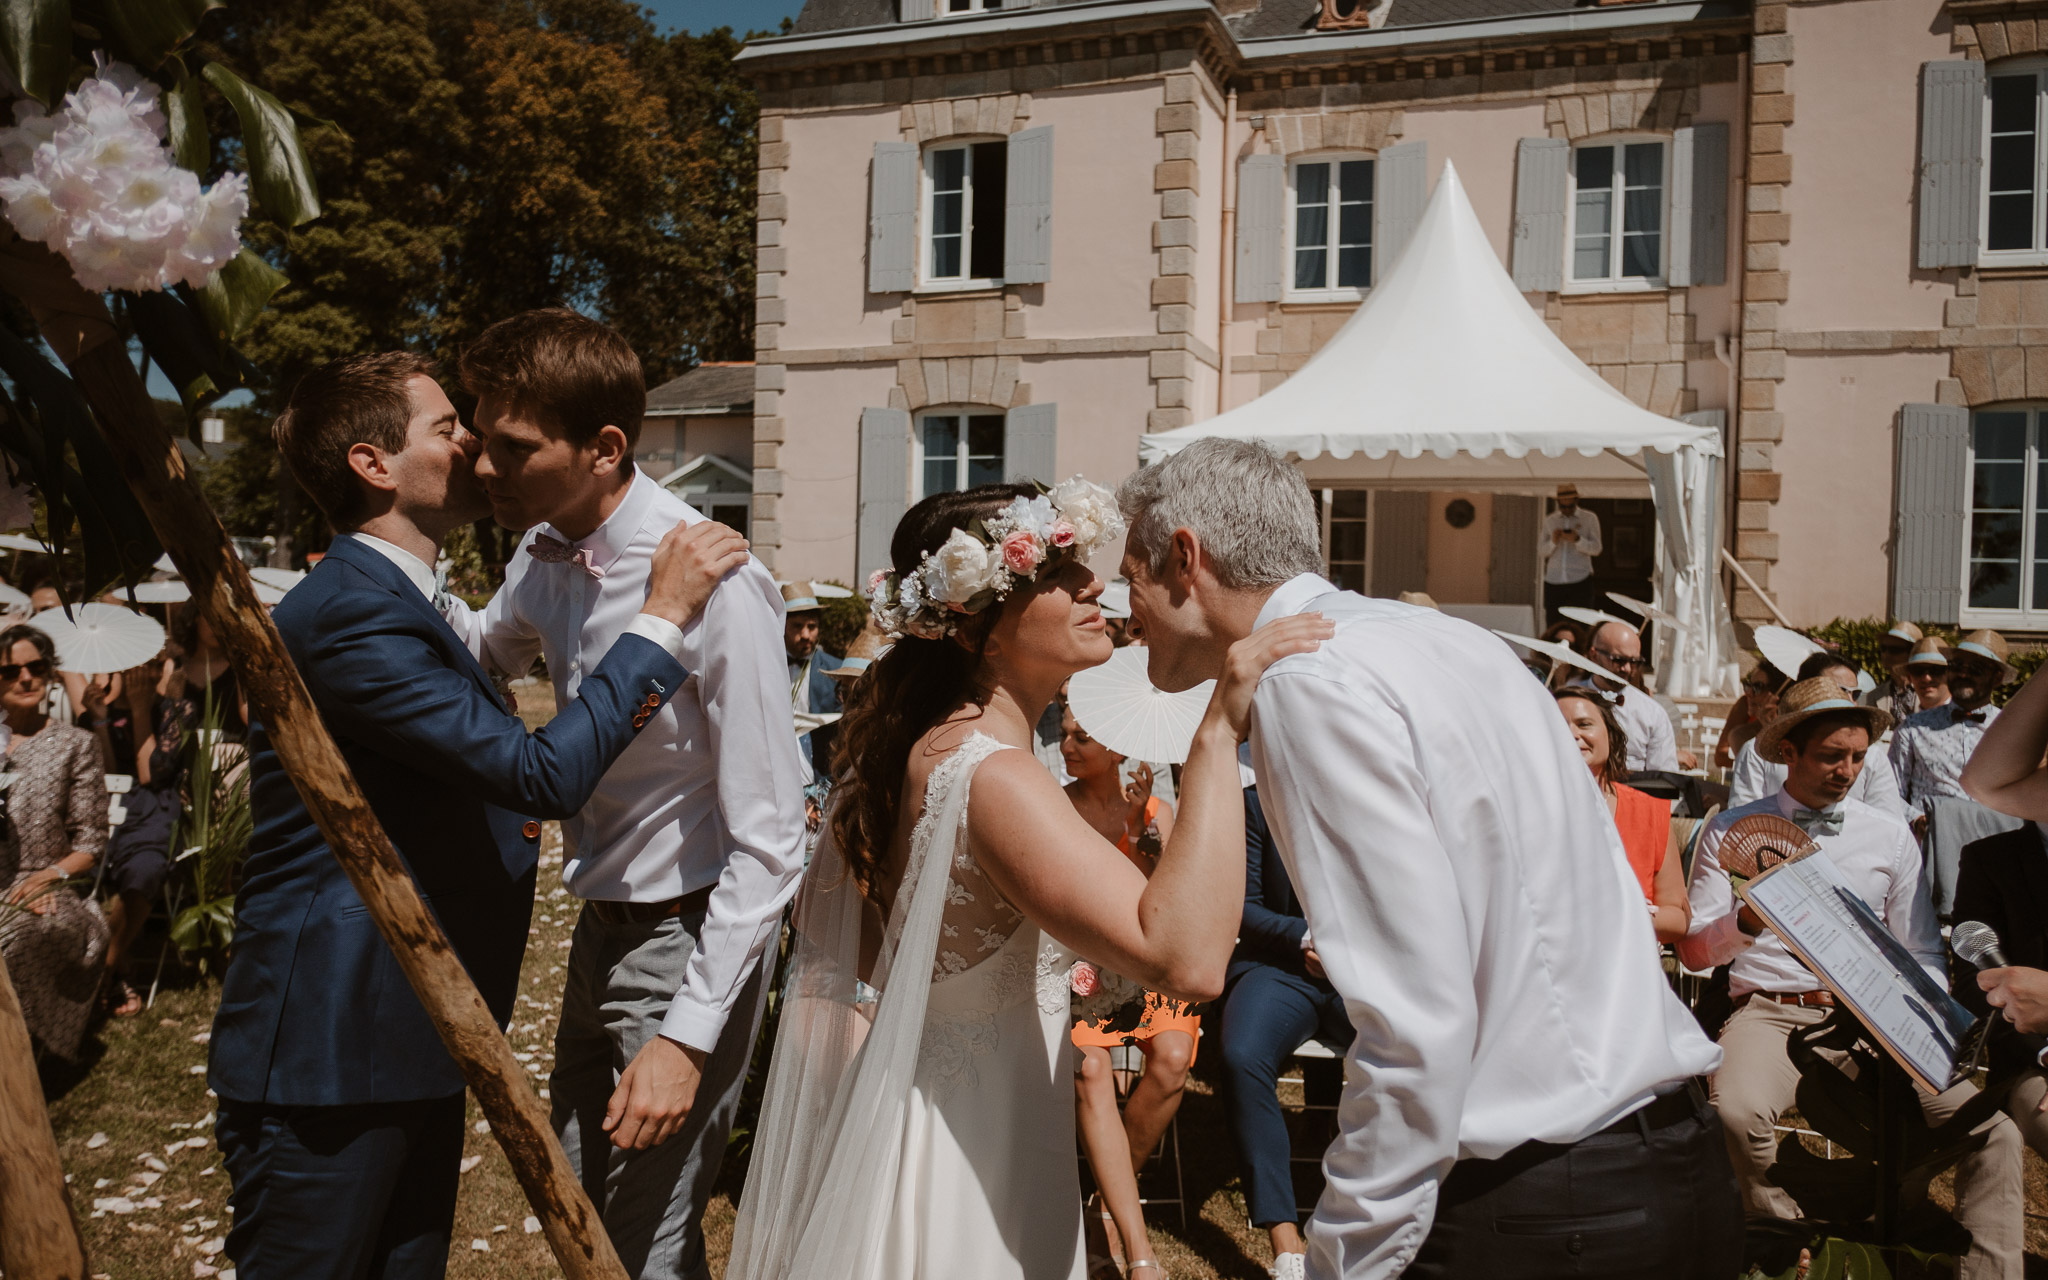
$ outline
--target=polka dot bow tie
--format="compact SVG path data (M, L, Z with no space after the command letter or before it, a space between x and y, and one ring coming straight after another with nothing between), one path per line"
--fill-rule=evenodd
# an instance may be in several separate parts
M578 565L594 579L602 579L605 575L604 569L593 562L591 552L587 549L575 547L545 534L538 534L529 550L534 560L543 563L568 563Z

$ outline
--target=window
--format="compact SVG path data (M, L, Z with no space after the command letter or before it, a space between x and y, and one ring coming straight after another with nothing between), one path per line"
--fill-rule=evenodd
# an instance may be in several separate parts
M1368 490L1316 490L1315 495L1323 517L1326 575L1338 588L1365 593L1368 586Z
M1005 415L1001 413L975 413L954 411L923 415L918 425L916 470L920 481L919 498L1003 481L1004 470Z
M926 185L924 280L929 283L996 282L1004 275L1004 215L1007 180L1007 141L990 141L929 148L925 155Z
M1968 528L1968 556L1965 609L1971 611L2048 612L2048 473L2044 473L2042 429L2048 411L2038 406L1980 411L1973 415Z
M2048 66L2024 66L1987 77L1986 197L1983 203L1982 241L1984 257L1989 261L2048 260L2048 231L2044 231L2044 158L2040 140L2044 80L2048 80Z
M1291 226L1291 295L1324 293L1340 297L1353 296L1371 286L1374 178L1375 162L1370 159L1329 158L1295 162L1292 167L1293 216Z
M1664 225L1666 214L1666 144L1662 141L1623 141L1576 147L1572 158L1569 240L1571 255L1571 282L1619 288L1660 287L1664 274Z
M970 13L1002 10L1005 0L938 0L937 8L939 13L946 16ZM1020 7L1029 1L1020 0Z

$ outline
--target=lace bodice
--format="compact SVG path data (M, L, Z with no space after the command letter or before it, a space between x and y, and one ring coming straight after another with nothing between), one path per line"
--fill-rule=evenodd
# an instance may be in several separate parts
M1002 897L973 858L967 836L967 808L963 797L958 831L950 833L951 865L947 870L946 901L931 973L933 984L964 973L999 953L1025 918ZM935 769L927 784L924 811L913 833L911 863L927 874L938 869L927 864L938 834L934 829L936 816L945 806L941 799L954 784L967 789L974 768L1004 745L987 735L975 732L946 760Z

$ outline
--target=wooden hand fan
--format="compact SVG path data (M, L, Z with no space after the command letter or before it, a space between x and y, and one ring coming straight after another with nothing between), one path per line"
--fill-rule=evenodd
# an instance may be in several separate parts
M1753 879L1774 867L1818 851L1818 847L1807 833L1794 822L1776 814L1755 814L1734 821L1724 833L1718 848L1719 861L1724 870L1745 880Z

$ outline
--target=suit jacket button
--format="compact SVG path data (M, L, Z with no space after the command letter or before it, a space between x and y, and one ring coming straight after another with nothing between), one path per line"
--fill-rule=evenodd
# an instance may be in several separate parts
M541 832L541 824L536 821L529 820L523 825L522 832L523 836L529 840L537 839Z

